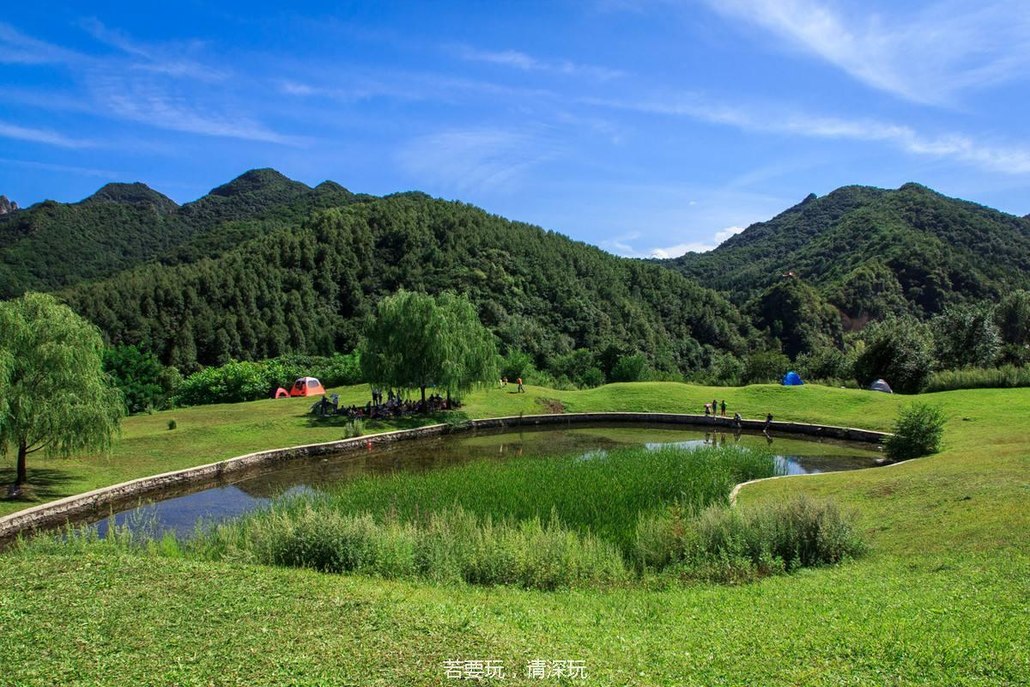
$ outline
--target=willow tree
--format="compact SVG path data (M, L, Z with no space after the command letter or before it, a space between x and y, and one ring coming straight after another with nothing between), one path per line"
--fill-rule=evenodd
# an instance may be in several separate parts
M120 392L112 386L102 368L103 343L98 329L49 295L30 293L17 299L0 303L0 384L4 401L0 416L0 450L6 455L13 450L16 455L16 479L10 491L15 495L27 481L26 459L28 455L41 451L51 455L108 449L124 410Z
M426 294L402 290L380 302L375 317L369 321L359 347L363 376L374 385L420 390L423 403L427 387L443 388L450 394L461 395L478 384L492 381L496 374L496 347L492 335L481 323L474 307L465 297L444 293L436 297Z

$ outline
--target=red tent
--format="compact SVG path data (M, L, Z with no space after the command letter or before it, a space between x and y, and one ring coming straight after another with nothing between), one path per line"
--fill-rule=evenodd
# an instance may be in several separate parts
M289 393L290 397L297 397L323 395L326 393L324 388L318 379L311 377L303 377L297 379L294 384Z

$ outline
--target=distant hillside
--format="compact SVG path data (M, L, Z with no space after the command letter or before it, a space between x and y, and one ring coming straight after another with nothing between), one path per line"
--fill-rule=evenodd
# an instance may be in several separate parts
M29 290L51 290L103 278L154 259L174 264L217 255L245 240L299 221L316 209L346 204L356 197L338 185L327 183L312 189L271 170L252 170L194 202L181 206L142 183L110 183L79 203L65 204L47 200L28 208L0 215L0 298L8 298Z
M995 299L1015 288L1030 288L1030 220L968 202L949 198L917 184L906 184L895 191L859 186L842 187L821 198L812 195L771 220L755 224L708 253L692 254L661 262L724 293L737 304L747 303L791 271L842 312L848 325L856 326L892 311L907 310L923 316L939 313L947 304Z
M406 193L317 212L304 223L268 233L215 257L177 265L145 265L93 284L82 284L61 293L74 308L98 324L113 342L139 344L184 370L231 359L262 359L288 352L322 354L354 348L364 319L379 299L400 289L461 292L473 299L482 319L506 346L531 353L539 367L580 347L602 354L643 352L661 369L686 371L707 363L714 349L743 353L753 331L730 302L681 275L658 265L615 257L596 248L532 226L508 221L464 204L431 199L423 194ZM217 204L218 192L200 202Z

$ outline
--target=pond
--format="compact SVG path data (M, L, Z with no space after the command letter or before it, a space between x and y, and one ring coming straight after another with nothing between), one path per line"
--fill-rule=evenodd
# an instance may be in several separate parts
M621 425L566 428L522 428L518 430L482 431L377 445L365 451L342 453L336 456L300 459L275 469L237 475L230 481L215 485L201 485L184 494L180 491L161 500L133 507L129 506L94 525L101 537L107 534L111 521L157 534L170 530L185 535L194 531L198 523L210 524L233 518L270 503L277 496L309 490L322 490L361 476L401 472L420 473L479 460L501 461L514 456L544 459L548 457L575 454L587 461L619 446L645 446L651 449L669 445L685 447L723 445L767 448L775 454L777 463L786 474L797 475L873 467L881 452L868 444L762 433L710 431L666 425Z

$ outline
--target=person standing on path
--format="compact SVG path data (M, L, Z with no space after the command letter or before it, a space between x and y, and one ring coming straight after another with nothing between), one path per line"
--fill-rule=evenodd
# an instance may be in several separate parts
M726 408L727 410L726 402L724 399L721 403L721 416L724 417L726 416Z
M517 377L517 392L520 393L524 393L525 391L523 381L521 377Z

